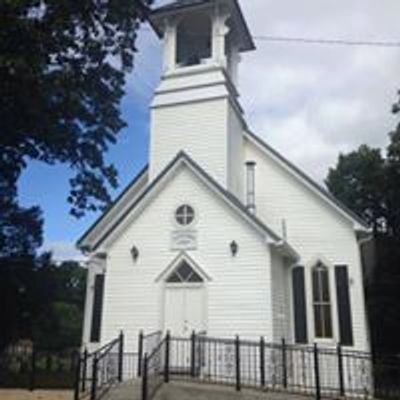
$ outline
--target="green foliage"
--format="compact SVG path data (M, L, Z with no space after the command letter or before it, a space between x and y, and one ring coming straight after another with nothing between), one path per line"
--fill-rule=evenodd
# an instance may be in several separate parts
M16 195L14 191L9 188L2 185L0 180L0 190L1 194L0 201L0 257L6 257L34 255L37 248L41 246L42 242L42 223L41 212L38 207L33 207L28 209L19 207L16 201Z
M373 149L365 145L361 146L358 150L345 155L341 154L336 167L330 170L326 182L330 191L351 209L369 222L374 229L374 241L377 260L372 275L366 283L367 304L371 330L372 343L376 351L391 353L400 353L400 345L398 339L400 332L400 122L390 136L390 141L384 158L379 149ZM400 114L400 97L398 102L392 107L395 114Z
M79 346L81 339L86 280L86 270L82 268L75 262L65 262L60 265L55 265L48 253L36 259L32 257L5 259L0 260L0 286L1 300L4 307L2 314L2 328L0 332L0 349L8 343L23 338L32 339L40 347L50 349L60 349Z
M356 151L346 154L340 154L336 167L330 169L326 181L327 189L351 209L366 220L374 229L375 234L382 234L400 238L400 123L390 135L390 142L384 158L380 149L373 149L364 144ZM395 113L400 113L400 100L392 107Z
M136 34L140 20L146 16L148 0L82 0L78 1L62 0L3 0L0 4L0 176L1 184L13 189L29 158L51 164L58 162L66 163L77 173L71 180L71 192L69 198L72 214L79 217L89 210L93 211L103 207L111 200L107 188L117 186L117 174L114 166L105 162L104 155L110 144L115 143L118 133L125 125L119 109L121 99L124 94L125 75L133 68Z
M48 164L65 163L76 173L70 181L71 190L68 199L71 205L71 213L78 218L86 212L104 208L110 202L109 189L117 186L117 172L114 166L106 162L104 156L110 145L116 142L118 132L126 125L121 117L120 102L124 94L125 76L133 67L137 29L141 20L146 17L151 0L1 0L0 6L0 190L3 196L0 200L0 258L33 253L42 243L42 219L40 211L37 207L26 209L19 207L17 200L17 181L30 160L37 160Z
M328 188L333 194L374 227L376 232L384 227L381 226L385 213L385 207L382 196L385 184L384 179L384 160L379 149L372 149L366 145L362 145L358 150L345 155L340 154L336 168L330 168L326 183Z
M387 170L388 178L387 193L388 211L389 215L388 218L390 222L390 228L394 236L400 238L400 123L399 123L396 130L390 134L391 141L387 153ZM395 113L400 113L400 99L394 108Z

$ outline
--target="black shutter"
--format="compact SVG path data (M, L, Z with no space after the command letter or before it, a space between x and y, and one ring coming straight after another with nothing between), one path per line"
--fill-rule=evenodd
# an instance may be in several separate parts
M100 274L95 275L94 292L93 301L92 318L91 329L90 342L100 342L100 334L102 315L103 302L104 286L104 275Z
M295 342L304 344L308 342L307 327L307 314L306 307L305 284L305 276L304 267L294 267L292 274L293 296L294 321L295 329Z
M353 346L353 340L352 317L349 284L348 268L344 265L335 267L336 289L337 296L338 314L339 325L340 339L340 343L345 346Z

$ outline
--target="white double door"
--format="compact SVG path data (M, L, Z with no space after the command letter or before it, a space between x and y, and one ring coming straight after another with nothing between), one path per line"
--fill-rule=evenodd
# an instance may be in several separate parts
M175 285L167 285L165 295L164 325L165 331L170 331L172 336L179 337L189 337L193 331L198 332L205 330L205 318L206 314L205 305L205 290L203 285L179 284Z

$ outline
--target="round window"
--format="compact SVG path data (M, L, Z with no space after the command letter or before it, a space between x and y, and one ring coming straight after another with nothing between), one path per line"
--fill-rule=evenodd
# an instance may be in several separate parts
M175 218L177 223L182 226L187 226L193 223L193 222L195 218L195 214L194 210L191 206L187 205L183 205L179 207L178 207L175 213Z

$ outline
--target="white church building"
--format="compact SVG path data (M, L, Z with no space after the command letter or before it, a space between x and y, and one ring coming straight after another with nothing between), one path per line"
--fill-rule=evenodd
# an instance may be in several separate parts
M231 337L258 338L263 335L268 342L276 342L284 338L290 343L335 345L339 343L352 349L369 351L369 343L360 252L360 245L370 234L369 227L336 199L260 138L259 133L250 131L241 107L237 87L239 63L243 53L256 49L237 0L180 0L153 10L151 18L153 28L163 44L163 66L161 80L152 100L149 163L79 241L77 246L88 255L88 277L83 339L83 346L95 349L115 338L122 329L126 338L126 348L136 352L138 332L171 331L174 336L187 336L193 331L202 331L213 337Z

